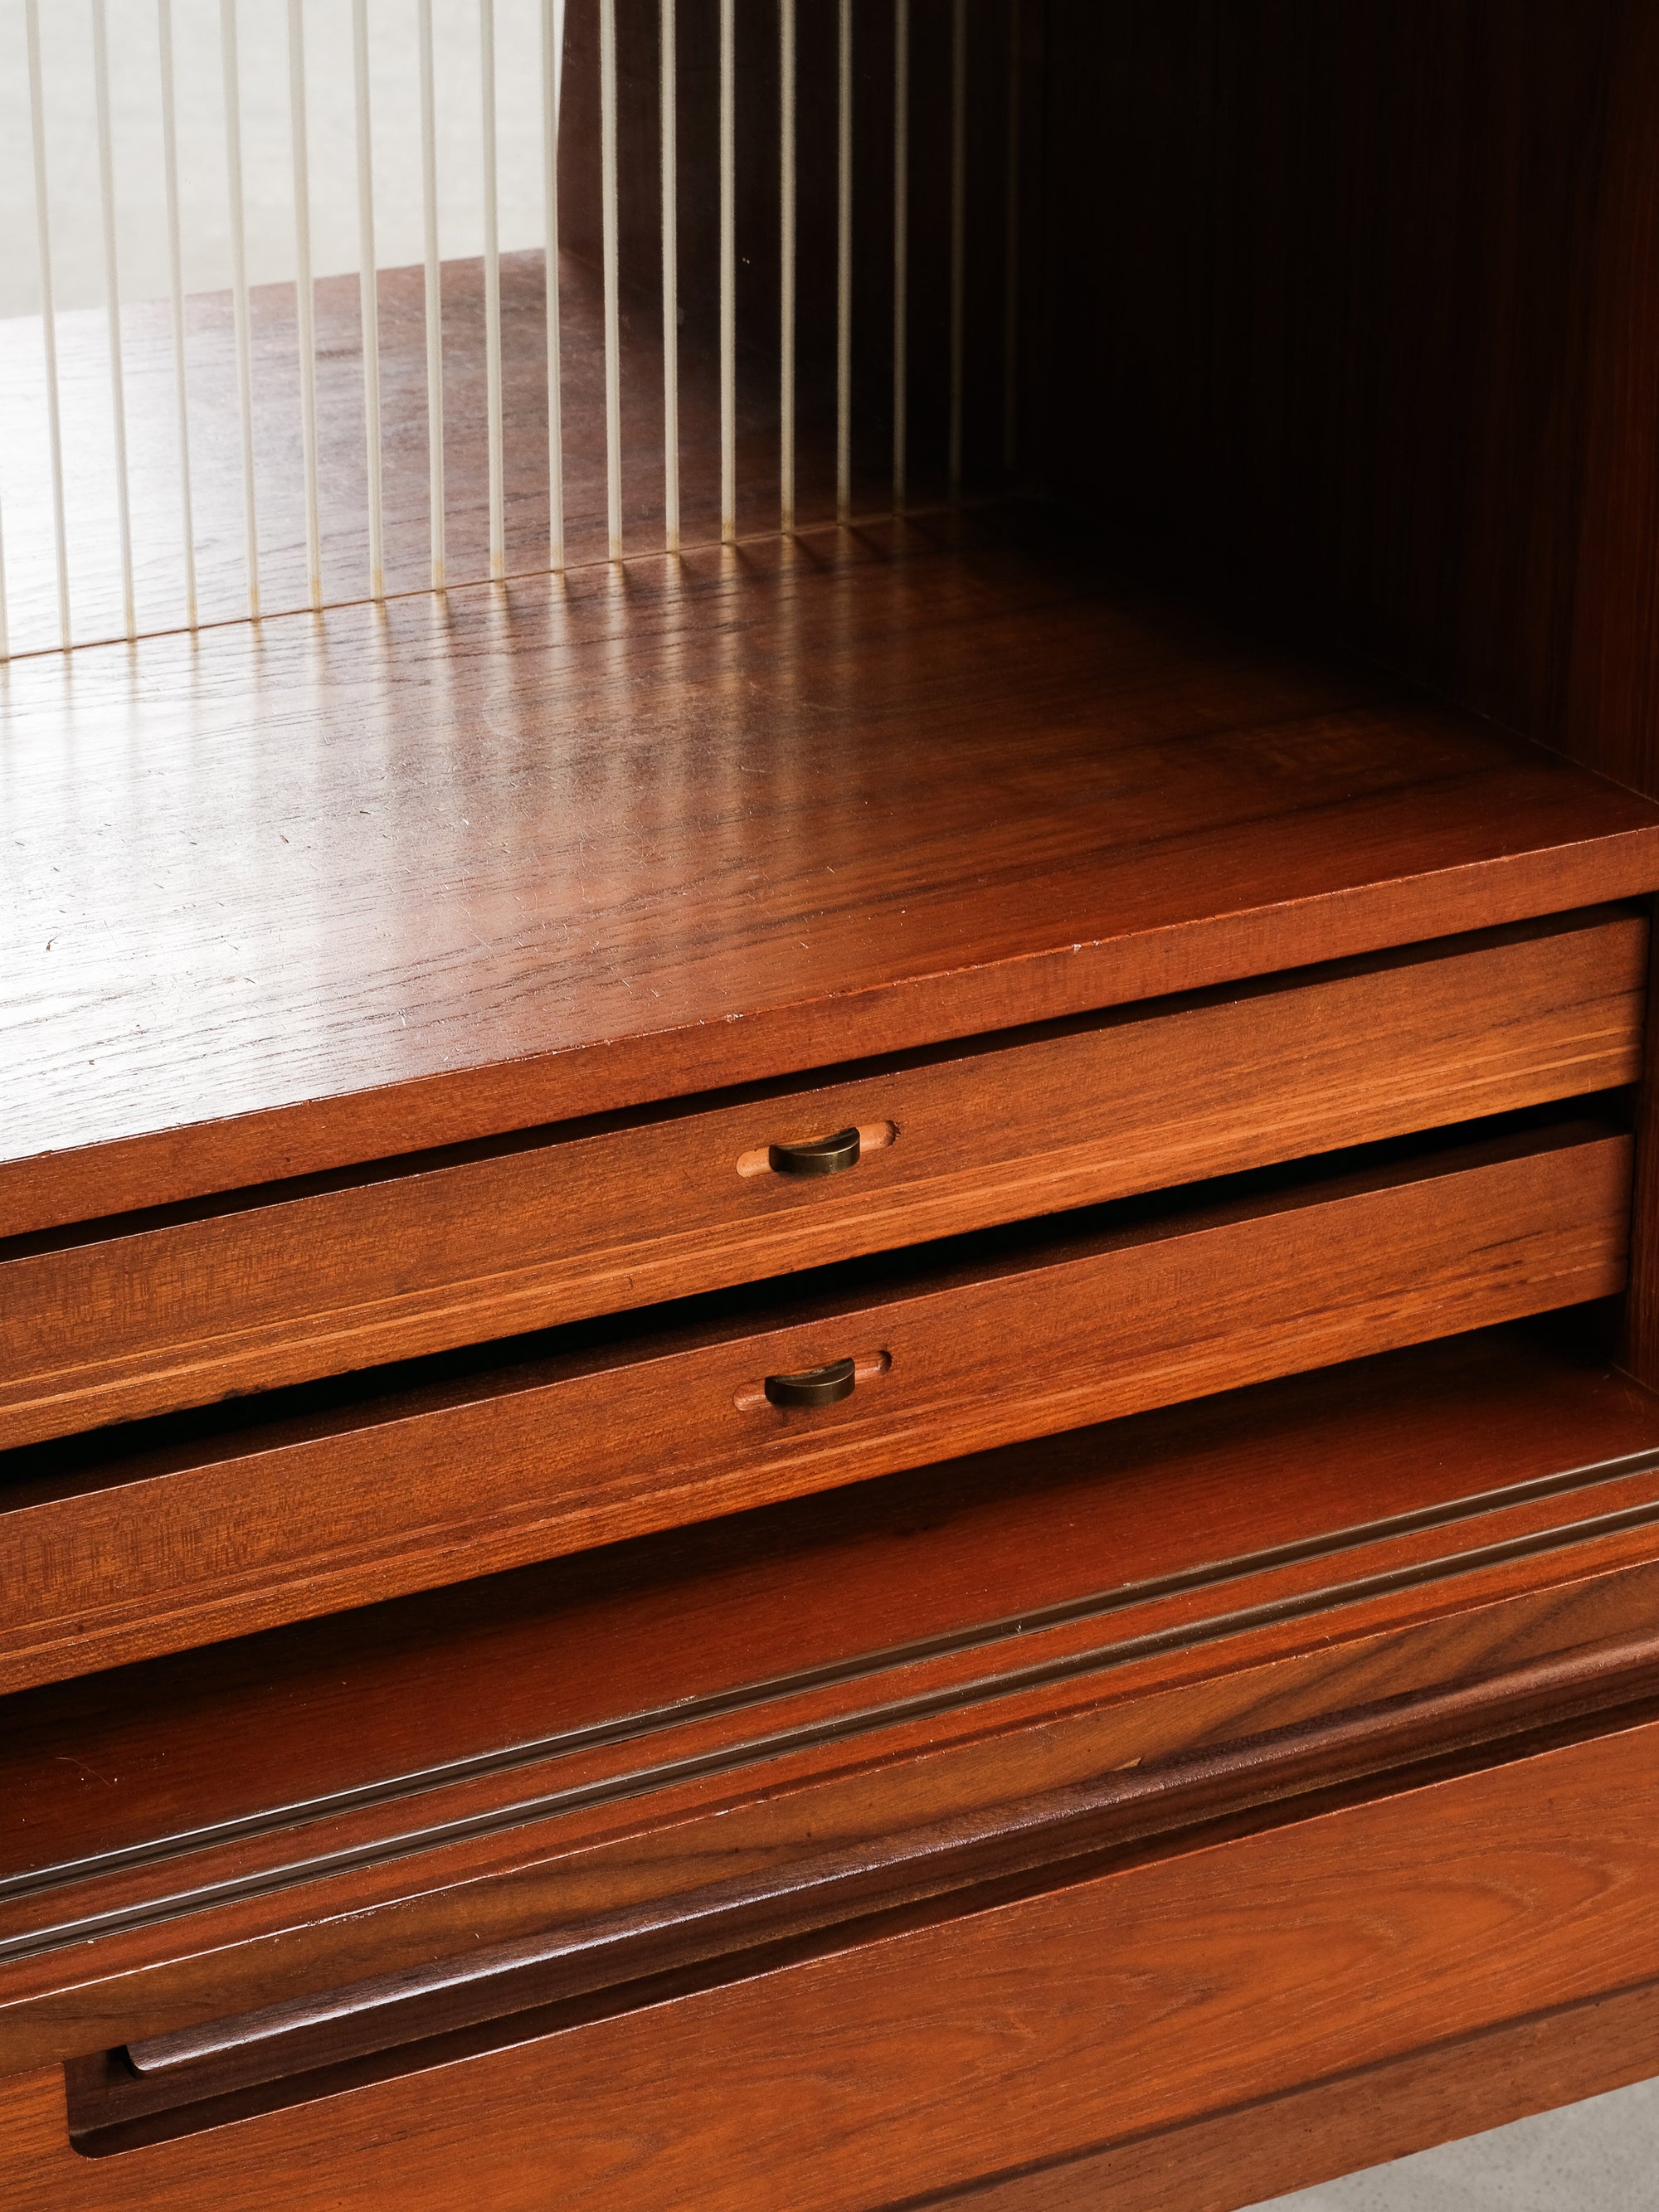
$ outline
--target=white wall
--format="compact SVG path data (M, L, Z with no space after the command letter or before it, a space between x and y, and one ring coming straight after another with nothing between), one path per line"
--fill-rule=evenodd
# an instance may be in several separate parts
M40 0L54 276L59 307L99 306L104 297L90 0ZM122 292L130 300L159 297L167 291L156 0L106 0ZM238 0L247 248L251 282L289 281L295 274L287 0ZM230 277L219 0L173 0L185 289L220 290ZM357 255L351 0L304 0L313 264L318 276L356 270ZM419 260L422 252L416 0L368 0L379 264L386 268ZM434 0L441 253L448 259L482 250L481 87L478 0ZM542 246L540 93L541 0L495 0L501 242L504 250ZM23 0L0 0L0 317L34 313L40 307Z

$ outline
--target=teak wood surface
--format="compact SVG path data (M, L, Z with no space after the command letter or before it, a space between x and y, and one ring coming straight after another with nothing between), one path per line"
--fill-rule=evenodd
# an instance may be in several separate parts
M785 1805L736 1807L693 1843L682 1829L678 1883L633 1884L636 1893L606 1907L593 1898L601 1852L566 1869L583 1907L517 1941L491 1942L482 1929L461 1955L143 2038L70 2065L77 2134L177 2132L229 2115L335 2093L344 2065L404 2072L428 2062L435 2037L467 2034L474 2049L638 2007L646 1989L672 1975L730 1982L783 1944L822 1943L901 1909L940 1918L977 1908L989 1887L1047 1887L1104 1854L1162 1849L1181 1832L1293 1818L1296 1802L1359 1791L1431 1759L1490 1761L1535 1747L1544 1717L1559 1741L1609 1711L1650 1710L1659 1644L1648 1633L1476 1676L1328 1708L1293 1662L1276 1670L1288 1716L1300 1672L1304 1711L1262 1730L1211 1702L1202 1730L1192 1727L1198 1698L1166 1696L1090 1727L1061 1704L1035 1734L1032 1711L996 1714L980 1747L914 1747L908 1769L867 1767L854 1788L823 1778ZM1351 1692L1388 1638L1349 1646ZM1136 1756L1097 1768L1086 1765L1083 1737L1097 1759L1139 1743ZM976 1762L978 1796L961 1787Z
M902 523L330 614L18 664L10 671L3 811L12 884L0 994L6 1027L0 1227L21 1232L1103 1007L1649 891L1659 886L1659 809L1354 665L1321 661L1101 571L1077 542L965 520Z
M80 2212L142 2200L155 2207L329 2204L354 2187L413 2205L451 2202L462 2185L506 2208L544 2203L551 2174L571 2204L843 2207L896 2201L1067 2156L1654 1977L1659 1957L1651 1862L1656 1722L1638 1712L1504 1760L1406 1770L1393 1785L1232 1833L1194 1834L1079 1869L1060 1886L985 1902L944 1920L897 1917L744 1978L447 2061L440 2049L409 2070L160 2142L85 2158L70 2147L61 2071L14 2075L0 2091L0 2169L25 2212Z
M1625 1279L1632 1142L1613 1121L1540 1109L1459 1143L1413 1139L1034 1224L989 1231L916 1255L851 1262L785 1290L774 1284L684 1309L676 1328L653 1311L599 1339L520 1346L510 1364L421 1366L289 1412L273 1399L264 1426L133 1432L122 1452L75 1440L13 1454L0 1521L0 1681L12 1688L974 1450L1617 1291ZM767 1402L763 1381L850 1356L858 1386L840 1405L796 1411Z
M1419 680L1636 788L1659 792L1659 462L1646 431L1659 402L1659 319L1647 272L1659 201L1659 159L1650 121L1659 94L1659 20L1646 0L1051 0L1046 12L1046 376L1032 428L1056 492L1130 519L1254 599L1286 603Z
M152 1228L127 1221L0 1251L0 1447L489 1339L969 1230L1633 1081L1639 1076L1648 932L1644 916L1601 911L1182 1000L846 1080L549 1140L481 1159L420 1158L404 1173L319 1192L277 1189L246 1204ZM851 1126L865 1135L857 1169L828 1181L771 1173L768 1146Z
M1652 790L1654 316L1644 306L1659 35L1640 6L1049 4L1026 57L1048 198L1029 189L1021 401L1066 474L1220 569L1224 620L1027 519L915 520L14 669L3 769L15 939L0 962L0 1238L30 1340L7 1368L12 1440L421 1352L423 1374L263 1407L14 1461L0 1539L40 1538L38 1670L77 1668L1361 1350L1613 1291L1624 1279L1630 1140L1587 1133L1233 1207L990 1238L936 1280L871 1261L763 1316L738 1300L561 1342L539 1375L441 1364L449 1346L1632 1078L1640 923L1524 935L1388 1018L1408 967L1320 982L1328 1026L1302 1036L1287 972L1655 890L1659 814L1492 726L1237 618L1241 592L1290 602L1446 695ZM1659 2051L1654 1854L1659 1422L1562 1316L938 1466L10 1698L0 1908L0 2194L26 2212L397 2203L859 2209L966 2197L991 2212L1212 2212L1623 2078ZM787 1098L888 1135L848 1185L800 1194L734 1171ZM829 1354L857 1324L855 1398L814 1423L764 1407L759 1373ZM1626 1359L1654 1376L1654 1103L1647 1097ZM391 415L415 453L413 284L389 283ZM966 1115L1000 1144L991 1173L934 1172L921 1142ZM534 368L534 288L509 270L510 392ZM580 1146L593 1226L533 1179ZM1227 1006L1167 1003L1256 977L1247 1051ZM547 1536L575 1470L603 1504ZM1497 969L1581 950L1577 977ZM565 1214L550 1275L535 1219ZM267 299L262 362L287 351ZM969 360L999 336L974 306Z
M462 2016L489 2020L579 1969L604 1990L639 1956L720 1920L717 1952L786 1909L810 1926L847 1917L849 1881L896 1896L951 1893L985 1873L1175 1828L1626 1698L1653 1677L1659 1435L1653 1398L1537 1322L1328 1371L603 1553L12 1699L0 1904L0 2052L9 2067L203 2026L281 2001L312 2018L323 1995L379 2049L447 2002L432 1974L460 1954Z
M872 1650L972 1633L985 1621L1022 1621L1086 1596L1312 1541L1334 1558L1351 1531L1540 1481L1574 1464L1601 1465L1659 1448L1653 1395L1608 1365L1599 1311L1518 1323L955 1461L14 1696L0 1749L0 1879L264 1813L543 1741L806 1672L840 1672ZM73 1741L82 1761L54 1755Z
M1622 2078L1659 2047L1654 1850L1659 1423L1560 1316L940 1466L11 1698L0 1972L3 2193L27 2212L435 2204L855 2208L968 2197L990 2212L1213 2211ZM392 1341L340 1242L434 1238L391 1207L421 1181L468 1173L495 1228L580 1116L631 1115L645 1140L841 1084L950 1078L870 1061L1044 1021L1121 1039L1100 1011L1635 896L1659 885L1654 809L1383 677L1153 591L1012 516L844 532L13 671L4 767L17 940L1 965L0 1237L108 1220L178 1240L169 1344L270 1297L210 1384L157 1382L153 1276L103 1265L104 1231L9 1258L125 1369L74 1424L574 1316L556 1303L490 1324L483 1301ZM1086 5L1044 9L1048 266L1035 319L1052 451L1220 566L1224 602L1261 586L1450 695L1651 789L1653 330L1644 300L1659 35L1642 7ZM10 1465L1 1528L40 1536L47 1674L550 1551L528 1518L597 1437L608 1505L556 1539L574 1544L1615 1288L1624 1278L1629 1139L1536 1134L1483 1159L1097 1233L1079 1223L929 1283L869 1261L764 1321L712 1300L680 1339L574 1334L538 1376L429 1364L427 1395L270 1406ZM865 1182L810 1196L849 1243L772 1245L779 1268L1030 1211L1006 1194L1038 1158L1044 1208L1109 1195L1022 1142L1004 1152L1004 1196L917 1198L910 1103L876 1115L892 1234L868 1225ZM1504 1107L1629 1078L1637 987L1629 966L1608 1036L1445 1008L1521 1055ZM830 1354L833 1326L867 1322L854 1400L811 1423L763 1407L758 1373ZM1626 1359L1654 1376L1654 1101L1646 1097ZM279 1220L335 1252L327 1297L282 1304L257 1237ZM1351 1080L1397 1060L1401 1112L1430 1122L1433 1070L1372 1030L1358 1007ZM276 1348L345 1283L360 1306L355 1348ZM1037 1039L1040 1096L1073 1119L1080 1062ZM675 1453L699 1462L666 1516L641 1465ZM1216 1065L1190 1026L1147 1092ZM765 1449L709 1455L715 1398ZM619 1306L719 1279L641 1270ZM381 1161L331 1192L272 1185Z
M1650 1982L1581 2003L1548 2008L1527 2019L1446 2042L1401 2058L1340 2074L1272 2099L1250 2100L1234 2110L955 2196L963 2212L1229 2212L1649 2078L1659 2072L1659 1984Z

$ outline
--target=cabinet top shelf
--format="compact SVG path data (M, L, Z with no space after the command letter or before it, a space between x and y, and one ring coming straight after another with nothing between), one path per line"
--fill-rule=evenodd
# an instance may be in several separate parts
M304 617L14 664L0 755L7 872L0 1100L0 1234L10 1234L613 1109L1501 922L1659 887L1659 807L1357 665L1297 653L1100 568L1031 520L935 516Z

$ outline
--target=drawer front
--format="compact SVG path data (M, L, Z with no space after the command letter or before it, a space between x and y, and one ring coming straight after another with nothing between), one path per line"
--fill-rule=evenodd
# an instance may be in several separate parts
M18 2212L319 2212L343 2203L489 2205L493 2212L659 2212L666 2204L706 2212L854 2212L1073 2155L1659 1975L1659 1724L1648 1723L1203 1845L1186 1844L983 1909L822 1946L816 1954L682 1995L459 2057L390 2058L381 2078L163 2141L90 2156L71 2147L63 2071L53 2069L0 2082L0 2196Z
M1633 1081L1638 1075L1647 927L1639 917L1605 915L1502 931L1430 956L1360 963L1355 970L1117 1017L1060 1036L548 1143L501 1155L0 1261L0 1449L155 1412L503 1336L817 1264ZM850 1171L812 1178L774 1172L769 1147L848 1127L860 1129L863 1155Z
M179 1462L121 1463L75 1494L47 1496L0 1514L0 1687L14 1687L690 1521L1613 1293L1624 1283L1631 1139L1580 1121L1543 1138L1457 1147L1384 1182L1376 1173L1305 1185L1256 1212L1222 1207L1120 1231L1031 1264L967 1276L769 1328L745 1322L472 1383L436 1401L417 1395L303 1431L246 1431L228 1449L194 1448ZM840 1403L795 1407L769 1401L767 1377L852 1360L856 1386Z

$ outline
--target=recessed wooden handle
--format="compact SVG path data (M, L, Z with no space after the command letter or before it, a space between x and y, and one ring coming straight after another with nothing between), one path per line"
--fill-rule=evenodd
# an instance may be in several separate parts
M832 1134L794 1142L770 1145L768 1153L769 1164L775 1172L794 1176L828 1176L856 1166L861 1156L861 1136L858 1127L848 1127Z
M855 1361L850 1356L814 1369L792 1374L769 1376L764 1382L765 1397L774 1405L788 1407L817 1407L836 1404L851 1395L856 1385Z

